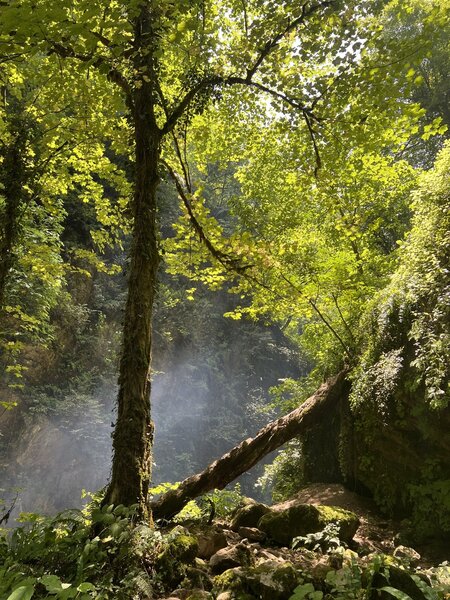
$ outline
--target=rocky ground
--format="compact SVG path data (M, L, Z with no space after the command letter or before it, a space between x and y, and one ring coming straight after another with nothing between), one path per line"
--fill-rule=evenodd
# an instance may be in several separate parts
M433 546L436 556L421 553L402 542L398 523L381 518L370 501L337 485L316 484L305 489L289 501L269 507L247 498L228 522L198 523L182 523L165 531L170 541L161 552L157 552L149 568L160 578L160 600L269 600L374 599L428 600L450 599L450 566L437 564L450 558L450 548Z

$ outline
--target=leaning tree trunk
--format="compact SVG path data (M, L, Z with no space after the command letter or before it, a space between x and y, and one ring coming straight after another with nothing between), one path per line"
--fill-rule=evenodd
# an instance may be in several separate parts
M265 456L320 421L326 411L331 410L343 396L346 392L349 384L346 378L349 370L343 370L337 376L323 384L315 393L298 408L287 415L269 424L260 430L255 437L245 440L210 465L202 472L184 480L179 487L166 493L150 505L155 519L168 519L177 513L191 500L213 489L223 489L226 485L251 468Z
M134 217L127 299L124 321L123 342L119 376L118 412L113 438L113 456L111 480L104 499L105 504L139 505L139 516L144 519L150 519L147 496L151 474L151 459L153 432L150 408L150 381L152 322L152 314L155 292L158 257L156 230L156 192L158 184L158 168L161 134L155 119L152 83L149 77L144 77L134 89L132 106L135 134L135 186L133 212ZM136 72L145 72L149 63L148 53L139 51L148 47L148 39L151 39L151 15L145 5L141 10L135 29L136 56L134 65Z

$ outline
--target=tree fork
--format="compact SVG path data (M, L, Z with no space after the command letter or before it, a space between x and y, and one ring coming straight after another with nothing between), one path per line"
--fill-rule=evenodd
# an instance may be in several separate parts
M211 464L202 472L184 480L177 489L168 491L157 500L149 504L155 519L169 519L179 512L191 500L213 489L221 489L252 467L268 454L302 433L320 420L324 413L334 407L348 390L350 384L347 379L348 369L344 369L338 375L324 383L319 389L298 408L287 415L267 425L259 431L255 437L246 439L226 454Z

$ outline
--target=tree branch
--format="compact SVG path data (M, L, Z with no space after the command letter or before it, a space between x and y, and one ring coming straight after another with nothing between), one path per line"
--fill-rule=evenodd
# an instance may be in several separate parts
M74 58L82 62L89 63L95 68L98 68L103 65L108 66L109 70L107 76L110 81L116 84L124 91L126 100L129 107L132 107L132 94L131 89L127 80L118 69L110 66L105 58L101 56L95 59L91 54L83 54L75 52L70 46L65 46L57 42L52 42L50 47L49 54L56 54L62 58Z
M303 5L300 16L288 23L284 30L281 31L264 45L264 46L260 51L259 55L251 68L247 69L247 79L252 79L252 78L266 58L278 45L283 38L303 24L307 17L311 16L315 12L320 9L333 5L333 0L329 0L312 6L308 10L307 6L307 2Z
M213 87L224 82L223 78L219 76L215 76L204 79L188 91L179 103L173 110L171 114L167 118L166 122L162 129L162 135L170 133L186 110L189 106L191 102L196 96L200 92L210 87Z
M313 127L312 127L308 113L304 109L303 116L307 126L313 146L315 155L316 162L316 166L314 170L314 176L317 180L318 175L318 171L319 171L322 165L320 154L318 148L316 141L315 134Z
M226 270L230 270L242 275L246 269L250 268L250 265L244 265L240 264L240 259L234 258L223 252L215 248L205 233L201 225L195 216L190 202L177 175L172 168L165 160L161 162L165 166L174 182L179 195L186 209L191 223L200 240L206 247L211 254Z
M302 11L299 17L290 22L276 35L263 46L252 66L246 68L246 77L241 77L237 76L225 77L216 75L206 78L189 90L174 109L168 118L162 130L163 135L171 131L197 94L206 89L219 85L232 85L239 84L256 87L287 103L292 107L304 111L308 109L304 106L300 105L297 101L275 90L272 90L261 84L253 81L253 77L257 72L259 68L268 56L278 45L281 40L288 34L296 29L310 16L318 10L333 5L334 0L325 0L327 1L311 6L308 10L306 2L302 7Z

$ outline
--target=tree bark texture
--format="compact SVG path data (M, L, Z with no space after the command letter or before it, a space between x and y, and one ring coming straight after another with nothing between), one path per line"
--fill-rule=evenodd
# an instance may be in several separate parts
M343 370L335 377L327 381L308 399L301 406L285 416L269 424L260 430L255 437L245 440L210 465L202 472L184 480L176 490L170 490L150 505L154 519L169 519L180 511L191 500L213 489L223 489L226 485L251 468L265 456L278 448L293 438L304 432L321 420L328 410L332 410L337 404L349 385L346 379L347 370Z
M139 505L139 517L149 520L147 496L151 474L151 458L153 435L150 406L150 377L152 330L152 315L158 264L158 254L156 230L156 192L159 180L158 174L161 134L156 122L154 110L153 81L148 77L140 80L133 93L132 105L135 135L135 183L133 211L134 216L127 299L124 322L122 354L120 364L117 420L113 436L113 456L111 480L104 500L105 504ZM136 56L134 66L136 72L148 69L149 59L147 48L152 35L151 14L147 3L141 7L140 16L136 19L135 36Z

